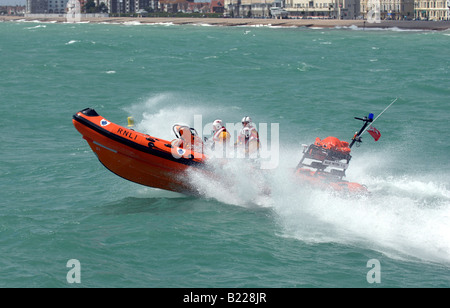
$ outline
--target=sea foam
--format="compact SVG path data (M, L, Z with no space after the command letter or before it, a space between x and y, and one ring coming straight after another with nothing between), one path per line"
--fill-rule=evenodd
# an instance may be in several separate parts
M386 254L393 258L420 260L450 264L450 191L447 178L426 176L419 177L415 174L401 174L389 173L390 168L397 165L403 157L398 157L394 154L361 152L355 154L345 179L367 185L371 193L367 196L344 195L327 190L314 189L297 181L292 172L300 157L300 147L280 143L280 163L278 168L264 172L255 169L244 160L232 160L226 163L220 160L211 160L208 164L213 173L192 170L186 178L193 186L201 197L239 206L271 208L282 231L279 236L295 238L308 243L337 243L362 247ZM207 102L203 103L179 93L160 93L147 98L142 102L127 108L128 112L137 118L136 129L167 140L174 138L171 128L172 123L181 122L193 125L193 116L199 114L213 122L218 113ZM228 118L239 118L241 109L227 108L224 115Z

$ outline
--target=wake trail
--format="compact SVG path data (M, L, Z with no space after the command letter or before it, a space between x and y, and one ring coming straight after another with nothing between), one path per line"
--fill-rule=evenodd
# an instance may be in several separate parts
M406 258L412 260L425 260L450 266L450 179L446 174L419 175L413 170L399 164L404 158L401 153L365 152L352 153L354 157L348 170L346 180L353 181L367 185L371 194L367 196L344 196L328 191L313 189L294 180L293 171L300 158L301 150L300 142L293 144L280 144L280 161L277 168L257 172L243 160L235 160L224 164L213 160L209 166L216 177L200 172L191 172L189 179L202 197L216 200L223 203L246 207L263 207L272 209L274 216L280 227L281 236L296 238L301 241L312 243L334 242L379 251L393 258ZM204 124L219 117L226 121L239 119L241 110L230 108L219 110L206 102L199 102L196 97L191 97L178 93L160 93L128 108L128 112L136 118L136 129L150 134L159 138L172 139L171 124L181 122L192 125L193 115L200 114L206 119ZM206 127L201 133L209 136L210 130Z

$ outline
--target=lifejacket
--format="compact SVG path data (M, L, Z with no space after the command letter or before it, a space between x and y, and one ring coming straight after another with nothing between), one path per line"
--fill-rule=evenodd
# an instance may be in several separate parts
M316 139L314 144L325 149L340 152L344 154L349 154L351 150L349 147L349 143L345 141L342 141L335 137L330 136L322 140L318 137Z
M242 129L239 134L237 139L236 146L241 147L239 148L244 148L246 153L253 153L259 150L259 135L255 127L252 126L248 127L248 128L250 132L249 136L247 137L244 132L245 128Z
M214 133L213 137L213 141L216 142L225 142L229 141L230 137L230 135L224 126L221 127L221 128Z

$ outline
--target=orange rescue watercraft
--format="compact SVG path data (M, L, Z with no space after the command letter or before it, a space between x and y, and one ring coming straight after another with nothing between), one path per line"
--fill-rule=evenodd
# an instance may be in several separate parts
M302 180L316 187L323 188L331 188L338 191L361 193L367 192L366 186L356 183L343 180L347 168L351 159L349 143L330 136L324 139L316 138L315 143L308 146L304 145L303 155L296 169L295 174Z
M188 194L197 194L196 188L190 185L190 181L186 178L188 168L193 168L213 177L216 176L211 168L205 162L209 159L203 152L203 143L194 129L177 124L173 127L176 137L190 135L192 141L191 146L182 146L177 142L160 139L111 122L98 114L94 109L86 108L76 113L73 117L73 124L87 142L100 161L107 169L121 177L136 183L151 187ZM361 135L373 124L373 113L367 117L361 118L354 118L364 122L363 126L360 131L355 134L350 144L335 137L328 137L324 139L316 138L314 144L304 146L303 156L295 170L295 176L305 182L321 188L331 188L338 191L361 193L367 192L366 186L344 180L345 173L351 159L351 148L355 142L361 142Z
M304 144L303 156L296 168L295 173L301 180L316 187L325 188L331 188L338 191L363 194L368 193L367 187L361 184L344 180L345 172L348 167L352 156L350 154L352 145L362 142L361 135L367 131L373 136L376 142L380 136L379 131L372 127L373 122L397 100L396 99L387 107L374 119L374 115L371 113L363 118L355 117L355 119L363 121L363 125L359 131L355 133L350 144L335 137L330 136L324 139L316 138L315 143L308 146Z
M112 172L121 177L136 183L151 187L188 194L195 194L195 190L191 187L184 177L186 169L190 167L207 171L205 160L205 155L186 148L175 147L168 141L135 131L111 122L98 114L94 109L87 108L73 115L73 124L87 142L102 164Z

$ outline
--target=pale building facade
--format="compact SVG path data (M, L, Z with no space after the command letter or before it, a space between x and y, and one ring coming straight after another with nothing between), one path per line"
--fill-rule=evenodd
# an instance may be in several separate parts
M26 5L26 13L40 13L38 14L48 13L48 6L49 4L47 0L27 0Z
M272 5L272 0L224 0L224 6L225 14L230 17L243 17L254 18L252 17L261 18L268 18L270 15L270 8Z
M67 4L68 0L48 0L48 8L47 12L50 13L56 13L63 14L66 12Z
M270 7L280 7L287 11L290 17L296 17L300 18L305 17L329 18L338 19L356 19L360 14L360 0L279 0L275 1L271 0L225 0L224 3L225 10L230 17L270 17Z
M290 12L290 16L296 16L303 17L307 16L338 19L356 19L360 14L360 0L286 0L286 4L285 9Z
M440 21L443 20L450 20L450 0L416 0L414 4L415 8L415 19L428 20Z
M361 15L365 19L370 11L375 9L374 5L376 2L376 7L379 12L379 18L382 20L393 20L414 19L414 0L370 0L361 0L360 4L361 10Z

